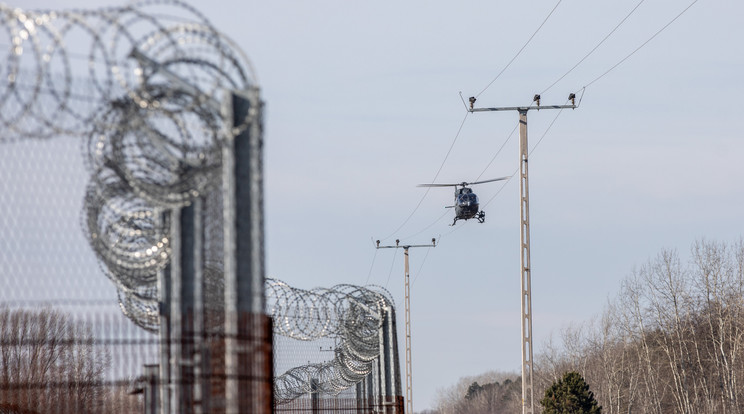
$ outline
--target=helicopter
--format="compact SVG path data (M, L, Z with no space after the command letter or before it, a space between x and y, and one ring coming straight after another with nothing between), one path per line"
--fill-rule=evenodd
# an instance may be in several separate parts
M457 184L420 184L416 187L455 187L454 200L455 205L449 206L445 206L445 208L455 208L455 217L451 226L454 226L458 220L466 220L474 218L480 223L484 223L485 219L485 211L479 211L479 201L477 195L468 186L485 183L505 180L511 177L508 176L469 183L465 182Z

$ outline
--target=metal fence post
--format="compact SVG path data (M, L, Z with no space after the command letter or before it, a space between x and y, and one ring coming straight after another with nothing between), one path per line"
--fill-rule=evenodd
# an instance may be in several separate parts
M170 280L171 272L170 264L158 272L159 314L160 312L159 325L160 357L159 382L159 406L160 414L170 414L171 391L170 388L171 369L170 354L171 349L170 345L171 299L171 284ZM162 213L161 221L166 222L170 221L170 211L166 211Z
M273 403L273 369L271 321L265 312L263 209L262 144L261 104L258 88L227 94L223 109L223 117L230 128L226 134L223 152L224 244L226 367L226 408L228 414L248 412L259 414L271 412Z

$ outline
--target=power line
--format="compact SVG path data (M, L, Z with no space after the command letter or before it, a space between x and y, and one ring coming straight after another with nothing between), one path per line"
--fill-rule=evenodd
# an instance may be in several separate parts
M546 136L557 120L560 115L563 111L561 108L543 133L533 148L529 152L530 157ZM491 198L482 206L487 207L503 190L520 169L518 168L514 170L514 171ZM455 232L465 227L464 224L460 226L455 226L448 232L438 237L439 243L441 246L442 241ZM427 227L430 227L444 217L444 215ZM410 237L412 237L424 231L422 231ZM414 279L414 283L418 275L418 273ZM511 138L511 133L510 136L507 141ZM530 109L533 106L529 105Z
M394 267L395 261L397 254L397 250L399 249L395 249L395 251L391 264L389 273L388 278L386 282L385 287L387 289L392 273Z
M441 215L434 221L419 231L415 233L405 237L402 237L401 240L407 240L417 236L427 230L440 221L446 216L451 213L448 211L446 211Z
M502 151L505 146L511 139L513 135L517 128L517 126L515 126L507 138L500 147L484 169L474 181L478 181L488 169ZM451 212L446 211L435 220L421 230L409 236L401 238L404 240L410 239L422 233L430 228L440 221ZM515 174L514 172L512 176Z
M369 284L369 282L374 266L377 254L377 249L375 249L375 253L373 257L372 261L367 277L365 284L365 286Z
M518 126L519 125L515 125L515 126L510 133L507 138L503 143L496 153L492 158L487 165L479 175L474 181L479 181L479 180L485 173L501 152L504 148L506 144L510 141L516 130Z
M415 285L415 283L428 257L429 253L432 250L428 249L427 248L425 256L422 261L421 265L420 265L416 275L413 280L412 285ZM438 239L441 240L441 239L442 238Z
M512 129L512 130L508 137L497 151L497 153L495 154L481 173L474 181L478 181L480 178L487 170L496 158L502 151L505 146L511 139L518 125ZM433 226L440 221L449 214L449 212L445 212L431 223L425 227L421 230L413 234L406 237L400 239L406 240L414 237L422 233ZM445 236L450 234L460 228L458 227L447 233L445 233ZM525 105L525 107L532 108L535 103L530 103L529 105ZM504 184L505 185L511 178L516 172L516 170ZM499 192L503 189L503 185L499 191Z
M534 152L543 140L555 123L560 115L564 111L561 108L543 133L536 144L534 146L529 152L529 157ZM499 195L504 188L510 181L513 176L516 175L520 168L517 168L512 174L509 179L506 180L500 188L483 206L486 207Z
M540 93L543 94L549 90L568 75L582 63L592 54L623 24L641 5L646 0L641 0L608 34L583 57L572 67L549 86Z
M505 180L502 185L499 189L482 207L487 207L503 190L506 186L517 173L519 171L519 167L510 175L509 179ZM529 155L533 153L545 137L557 120L557 119L564 109L559 110L554 118L542 135L535 146L530 150ZM439 238L441 245L441 240L455 232L464 227L465 226L460 226L454 228L450 231Z
M536 144L535 145L529 152L529 156L533 155L532 154L540 144L553 126L563 111L563 109L560 109L557 113L556 115L543 133Z
M672 24L691 8L699 0L693 0L690 4L648 39L635 49L633 51L603 73L584 86L582 89L585 89L590 86L597 81L605 76L621 64L632 56L649 43L656 37Z
M431 182L434 183L438 177L442 170L446 162L452 151L452 150L460 135L464 125L470 112L466 112L465 116L462 121L448 150L437 172ZM381 238L381 240L385 240L390 238L403 228L410 220L416 212L428 194L431 188L427 188L423 195L413 210L409 215L395 230L385 237Z
M579 106L583 97L583 91L597 81L609 73L649 43L662 32L677 20L695 4L699 0L694 0L684 9L647 40L609 69L580 89L582 94L579 100ZM550 89L582 63L602 45L642 4L646 0L641 0L604 38L570 69L544 90L543 93ZM531 40L544 24L560 3L559 1L537 30L517 54L497 76L478 95L482 93L496 81L501 75L511 64ZM557 113L534 147L530 151L530 155L536 150L556 122L563 110L561 109ZM484 174L516 131L516 126L511 132L507 139L502 145L481 173L476 179L476 181ZM517 168L512 174L510 179L506 180L499 189L483 206L487 207L502 191L519 169ZM445 213L433 222L420 231L408 237L414 237L428 229L441 220L448 213ZM400 230L407 221L411 218L422 202L428 192L428 188L427 191L411 214L406 220L396 231ZM458 227L443 235L445 237L460 229ZM437 177L444 164L444 161L437 174ZM455 139L459 136L462 125ZM440 235L440 243L442 238Z
M509 183L514 176L519 170L519 168L516 168L512 174L509 179L505 180L503 184L491 198L484 204L483 203L483 207L487 207L503 190L505 186Z
M487 170L501 152L505 146L511 139L513 135L516 130L516 125L507 138L480 174L474 181L478 181L480 178ZM401 238L404 240L409 239L418 235L422 233L443 219L449 212L445 212L435 220L421 230L409 236ZM529 105L525 105L525 107L532 108L535 103L530 103ZM515 173L514 172L506 182L508 182ZM427 194L429 189L427 188ZM445 234L451 234L451 232Z
M528 164L529 152L527 128L527 113L530 108L520 107L494 107L490 108L471 108L470 111L477 112L510 111L517 111L519 115L520 188L520 282L521 320L520 325L521 329L522 383L522 405L524 414L532 414L534 406L533 379L534 368L533 363L533 348L531 276L529 207L529 193ZM576 104L566 105L560 105L540 106L540 95L535 95L533 99L537 104L537 109L551 109L576 108ZM575 95L571 94L569 99L573 101Z
M484 92L506 71L517 58L529 44L545 24L555 11L560 4L562 0L559 0L550 12L521 48L502 70L498 73L496 77L487 84L479 93L474 96L477 98Z

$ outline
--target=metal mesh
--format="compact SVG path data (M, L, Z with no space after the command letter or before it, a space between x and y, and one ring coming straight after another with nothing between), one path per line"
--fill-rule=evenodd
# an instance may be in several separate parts
M122 7L92 10L56 11L29 11L0 4L0 44L11 45L5 65L1 67L0 78L8 81L0 85L0 124L5 132L0 140L5 141L21 138L47 138L62 135L83 135L91 130L106 131L121 128L121 116L139 110L151 110L176 125L189 137L189 131L209 130L210 113L217 113L225 90L245 90L255 84L255 77L247 59L238 48L215 29L199 12L182 2L164 0L160 1L141 1ZM85 96L81 97L75 78L85 73ZM198 146L193 140L180 149ZM71 49L71 45L80 45L79 50Z
M141 412L141 394L130 394L140 388L144 365L157 361L157 337L129 322L119 308L116 287L105 278L80 226L80 215L85 195L87 175L82 163L78 140L62 139L48 141L28 141L11 143L0 146L0 283L4 288L0 293L0 371L8 375L0 375L0 412L17 413L123 413ZM126 306L142 306L131 303Z
M1 314L0 372L17 363L4 357L15 352L18 360L28 362L32 347L54 355L59 344L61 356L42 373L29 368L27 377L0 377L0 412L111 412L158 411L152 391L176 392L190 411L197 402L206 408L210 393L215 395L210 412L224 412L226 352L222 160L225 143L260 121L260 105L252 105L245 118L236 120L221 107L227 92L253 90L257 82L246 56L196 11L180 1L138 1L127 6L87 11L27 11L0 4L0 44L10 45L4 66L0 66L0 174L0 267L5 289ZM383 288L340 285L327 289L300 290L274 280L267 280L266 293L276 338L306 362L296 364L280 354L275 361L283 373L274 379L275 404L286 404L306 395L347 395L357 385L356 396L368 395L358 387L381 363L383 322L393 311L390 296ZM185 307L182 314L164 316L163 277L175 263L180 230L172 213L204 203L202 286L203 308ZM327 344L329 359L301 351L306 344ZM258 330L272 326L264 315L248 315ZM269 333L249 346L272 347ZM61 327L57 337L41 334L51 325ZM91 375L80 379L67 371L76 369ZM254 373L253 367L241 367L245 379ZM166 369L176 378L161 378ZM174 338L166 331L178 328ZM172 361L162 355L176 355Z
M0 44L11 45L7 62L0 70L0 79L8 80L0 85L0 142L46 138L69 135L82 137L84 162L91 174L85 197L83 220L89 242L107 275L116 284L123 312L141 326L153 330L156 273L164 268L170 257L169 223L162 211L190 204L218 184L221 159L220 139L227 134L238 133L241 127L224 129L220 107L226 90L244 90L255 85L253 72L246 57L196 10L178 1L139 1L128 6L95 10L55 11L27 11L0 4ZM79 50L71 49L71 45L81 45Z
M393 308L391 296L381 287L360 287L348 285L339 285L329 289L319 288L308 291L291 287L281 281L269 279L266 285L268 309L274 321L274 333L297 341L322 343L321 339L333 339L333 347L327 350L333 353L333 358L323 362L311 362L290 368L275 377L275 401L279 404L284 404L304 395L314 393L335 395L356 385L372 372L373 364L380 356L380 331L383 326L384 315ZM284 341L280 349L300 346Z

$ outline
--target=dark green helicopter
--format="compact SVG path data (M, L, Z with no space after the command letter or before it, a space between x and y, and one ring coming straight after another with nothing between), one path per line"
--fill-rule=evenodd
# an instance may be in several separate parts
M474 218L480 223L485 222L485 211L479 211L479 200L476 194L468 186L485 183L505 180L511 177L507 176L493 179L473 182L472 183L464 182L457 184L419 184L418 187L455 187L454 199L454 205L444 207L446 208L455 208L455 217L452 226L456 224L457 220L466 220Z

